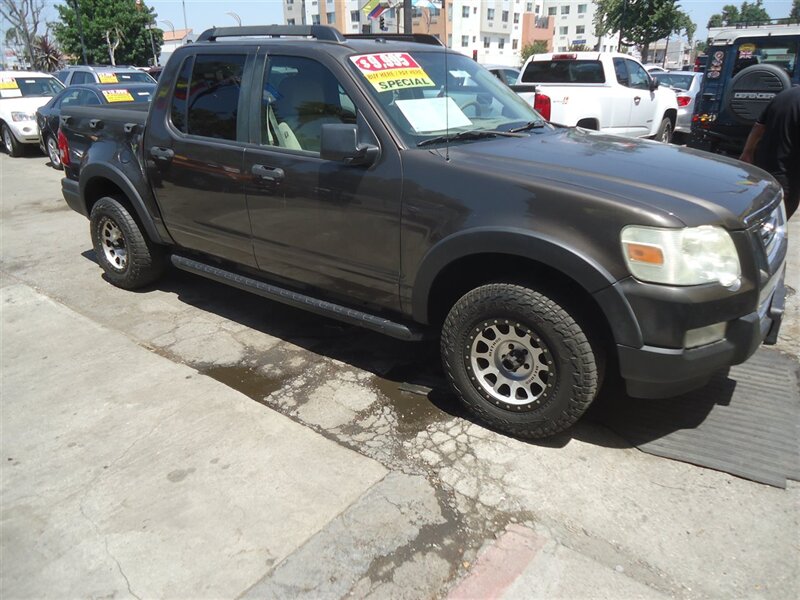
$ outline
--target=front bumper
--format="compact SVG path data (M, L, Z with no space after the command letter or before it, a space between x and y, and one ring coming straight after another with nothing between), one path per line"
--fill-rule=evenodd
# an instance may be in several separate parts
M35 120L32 121L10 122L9 127L12 133L18 142L26 144L30 144L39 143L39 131L38 126Z
M64 176L61 181L62 189L62 194L66 202L71 209L85 216L88 216L85 204L83 203L80 192L79 182Z
M744 362L757 350L761 343L775 344L783 317L785 302L784 269L776 277L774 289L757 311L728 322L725 337L717 342L695 348L664 348L644 345L640 349L622 345L617 346L621 374L626 381L628 395L641 398L662 398L674 396L704 386L714 373L723 368Z

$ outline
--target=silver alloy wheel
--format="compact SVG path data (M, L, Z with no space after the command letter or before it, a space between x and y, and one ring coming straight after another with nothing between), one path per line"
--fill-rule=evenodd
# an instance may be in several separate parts
M124 271L127 265L128 255L124 235L118 225L112 219L105 218L100 222L101 241L106 259L114 268L120 271Z
M556 373L551 353L540 337L523 324L506 320L491 320L478 325L473 331L468 364L472 379L491 402L508 410L532 410L538 407L546 391L554 385Z
M12 135L8 126L3 126L3 140L6 151L11 154L13 150L13 141L10 136Z
M671 139L671 125L668 124L664 129L660 141L664 143L669 143Z
M48 136L46 143L47 148L49 157L51 162L54 167L57 167L61 165L60 155L57 143L55 139L51 136Z

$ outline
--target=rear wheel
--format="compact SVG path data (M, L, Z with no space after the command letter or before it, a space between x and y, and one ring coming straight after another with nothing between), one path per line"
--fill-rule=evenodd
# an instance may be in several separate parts
M48 135L45 139L46 148L51 164L54 169L61 170L63 169L60 156L57 140L52 136Z
M516 437L532 439L546 437L567 429L581 417L595 397L599 386L599 358L595 353L586 334L570 312L549 296L522 285L498 283L481 286L464 295L452 308L443 327L441 348L445 370L467 410L487 425Z
M671 120L667 117L664 117L654 138L656 140L665 143L670 143L672 136L672 131L673 129Z
M2 132L1 132L4 148L9 155L13 157L19 157L22 153L22 144L18 142L8 125L4 123L2 126Z
M163 250L157 245L147 239L132 216L121 202L114 198L104 197L97 201L92 209L90 217L91 235L97 259L107 278L112 284L125 289L137 289L154 282L163 272L165 263Z

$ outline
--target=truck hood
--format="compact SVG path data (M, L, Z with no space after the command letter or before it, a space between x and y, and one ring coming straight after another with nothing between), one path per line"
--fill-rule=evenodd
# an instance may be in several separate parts
M32 97L6 98L0 100L0 114L10 120L10 112L27 112L34 114L36 110L50 101L52 97L48 96L36 96Z
M780 188L772 177L760 169L739 161L691 149L645 140L626 138L571 128L559 128L552 130L536 130L529 136L517 138L502 137L450 145L450 160L474 164L476 169L516 179L543 180L589 189L604 197L615 197L661 212L667 220L677 219L687 226L717 223L731 230L747 227L747 217L773 202Z

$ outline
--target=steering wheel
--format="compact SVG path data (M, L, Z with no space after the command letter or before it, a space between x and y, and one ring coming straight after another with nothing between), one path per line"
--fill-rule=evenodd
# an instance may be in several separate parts
M464 105L459 105L459 107L462 111L466 111L467 108L474 106L475 108L475 114L472 116L479 117L482 115L482 109L480 104L477 100L467 101Z

